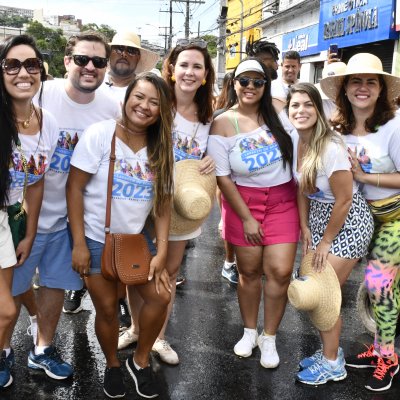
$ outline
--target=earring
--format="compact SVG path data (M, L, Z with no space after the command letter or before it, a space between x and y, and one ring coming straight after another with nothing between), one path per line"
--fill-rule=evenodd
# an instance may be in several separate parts
M174 74L172 74L170 79L171 79L172 82L176 82L176 78Z
M207 82L205 78L202 80L201 86L202 85L203 87L206 83Z

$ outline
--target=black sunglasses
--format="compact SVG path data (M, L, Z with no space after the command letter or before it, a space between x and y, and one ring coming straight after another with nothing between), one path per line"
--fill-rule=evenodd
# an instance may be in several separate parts
M43 67L43 62L38 58L28 58L22 62L20 60L13 58L8 59L4 59L1 64L2 69L9 75L18 75L22 67L24 67L26 71L30 74L36 74L40 73Z
M119 55L121 55L124 53L125 53L130 56L138 56L140 55L140 51L138 48L127 46L117 45L119 46L112 46L112 50Z
M255 88L260 88L266 84L268 82L264 79L257 78L239 77L241 78L235 78L235 80L239 82L240 86L245 87L246 87L252 82Z
M182 39L178 39L176 43L176 46L183 47L189 46L191 45L199 47L203 49L207 48L207 43L205 40L201 39L188 39L184 38Z
M86 67L91 60L95 68L97 68L101 69L106 67L108 62L107 58L97 56L91 57L84 55L71 55L70 57L73 59L75 64L81 67Z

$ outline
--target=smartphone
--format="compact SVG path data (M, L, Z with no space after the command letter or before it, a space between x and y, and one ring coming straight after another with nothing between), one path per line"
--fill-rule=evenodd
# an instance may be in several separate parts
M329 54L334 54L338 55L338 45L336 44L330 44L329 49Z

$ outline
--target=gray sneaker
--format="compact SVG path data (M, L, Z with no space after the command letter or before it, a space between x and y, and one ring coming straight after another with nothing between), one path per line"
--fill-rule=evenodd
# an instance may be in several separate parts
M222 269L221 275L225 278L230 282L234 284L237 284L238 282L238 272L236 262L229 267L230 268L225 268L225 263Z

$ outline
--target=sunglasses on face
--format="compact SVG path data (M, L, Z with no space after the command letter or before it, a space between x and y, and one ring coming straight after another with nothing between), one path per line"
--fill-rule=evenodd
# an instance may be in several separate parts
M140 55L140 51L138 48L126 46L112 46L112 49L116 54L121 55L124 53L125 53L129 56L138 56Z
M91 57L84 55L72 55L71 57L74 61L74 63L80 67L86 67L91 60L95 68L97 68L101 69L106 67L108 62L107 58L97 56Z
M240 86L245 87L246 87L252 82L255 88L260 88L266 84L268 82L264 79L257 78L239 77L241 78L235 78L235 80L239 82Z
M18 75L22 67L24 67L26 71L30 74L36 74L40 73L43 67L42 61L38 58L28 58L22 62L17 59L12 58L8 59L4 59L1 64L2 69L6 74L11 75Z
M185 39L178 39L175 46L184 47L191 45L199 47L203 49L207 48L207 42L202 39L187 39L183 38Z

